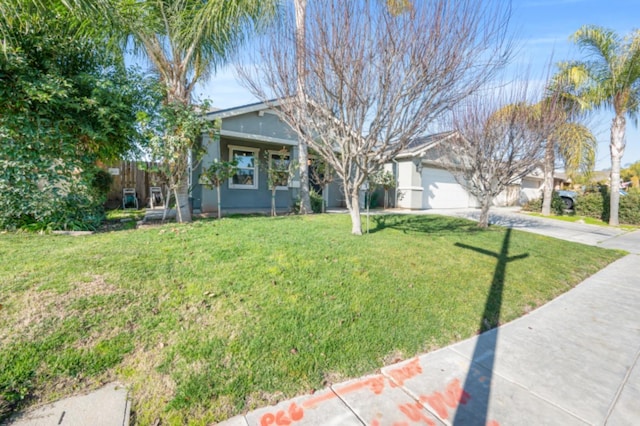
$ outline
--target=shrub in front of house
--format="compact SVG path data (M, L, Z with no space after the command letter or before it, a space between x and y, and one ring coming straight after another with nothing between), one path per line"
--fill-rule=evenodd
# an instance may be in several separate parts
M588 192L577 197L575 208L575 212L577 215L595 218L608 222L610 210L610 198L608 188L605 187L596 192ZM640 192L633 191L624 196L620 196L619 213L619 220L620 224L640 225Z
M322 213L323 200L323 196L312 189L310 192L310 200L311 206L313 213Z
M620 222L625 224L640 225L640 192L634 191L629 193L625 196L620 198L620 203L619 218Z
M574 208L575 214L579 216L591 217L597 219L605 221L609 219L609 195L605 190L603 191L587 192L578 196Z
M552 200L551 209L552 213L556 215L564 215L564 204L561 198L556 191L554 191ZM543 198L539 196L539 198L531 200L527 202L522 206L522 210L527 211L540 213L542 210L542 206Z

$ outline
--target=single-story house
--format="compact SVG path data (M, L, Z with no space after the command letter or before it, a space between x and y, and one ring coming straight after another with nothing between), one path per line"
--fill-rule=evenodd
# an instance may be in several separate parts
M238 160L239 171L221 187L222 210L226 213L270 212L271 203L271 189L268 184L265 156L279 156L283 148L289 152L287 160L298 162L298 142L296 134L281 118L277 110L277 100L267 103L262 102L226 109L208 112L206 116L209 120L220 120L221 129L217 136L203 135L206 153L202 161L190 174L191 198L194 213L214 213L217 209L215 190L208 188L200 182L200 174L216 159L223 161ZM452 140L455 132L444 132L415 139L389 163L384 168L395 176L397 186L396 191L390 191L391 206L412 209L455 208L479 207L477 199L466 190L443 164L441 151L435 148ZM541 170L537 170L508 188L494 200L494 205L515 205L540 197L543 181ZM291 211L299 196L300 183L296 172L287 185L276 187L276 207L279 212ZM344 196L340 182L336 179L324 189L310 183L316 192L321 193L328 208L345 207ZM364 204L364 190L361 199Z
M384 166L395 175L397 184L396 195L396 206L401 208L414 209L456 208L479 207L478 200L463 187L444 164L443 156L439 148L441 144L451 142L455 132L443 132L412 140L405 149L398 154L392 162ZM536 170L517 183L509 187L494 199L494 205L504 206L521 204L532 199L540 197L543 181L541 170Z
M203 143L206 148L206 152L200 164L190 174L191 200L194 213L211 213L217 211L217 205L215 189L210 189L200 183L200 175L216 158L220 161L230 161L234 159L238 161L238 173L221 186L221 204L224 213L270 212L271 203L271 189L268 184L266 165L270 163L265 156L280 156L283 148L288 152L287 160L298 162L298 141L295 132L277 115L277 101L267 104L262 102L226 109L216 110L205 114L208 120L221 120L220 134L215 136L203 135ZM286 185L276 187L276 207L279 212L291 211L299 196L300 181L297 172ZM338 184L334 182L325 188L312 188L324 196L325 204L328 208L341 207L344 199Z

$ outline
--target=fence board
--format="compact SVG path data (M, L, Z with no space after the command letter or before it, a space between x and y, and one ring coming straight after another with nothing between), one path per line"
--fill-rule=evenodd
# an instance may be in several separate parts
M163 180L158 173L149 172L140 168L143 164L147 168L151 167L153 163L145 162L123 161L116 164L106 165L102 168L106 170L113 169L118 169L119 175L112 175L113 180L106 204L107 208L122 208L122 193L124 188L135 188L138 201L139 208L149 207L149 190L150 186L161 186L163 189L163 193L166 193L166 187Z

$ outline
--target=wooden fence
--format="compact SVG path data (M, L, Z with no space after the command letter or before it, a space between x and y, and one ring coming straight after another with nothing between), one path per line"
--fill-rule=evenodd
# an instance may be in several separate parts
M127 188L131 188L135 189L139 208L149 207L149 188L153 186L158 186L162 187L163 194L166 193L166 186L163 179L157 174L143 169L144 168L149 169L153 163L145 162L121 161L120 163L109 165L104 165L103 168L111 173L113 180L106 204L106 208L122 208L123 189Z

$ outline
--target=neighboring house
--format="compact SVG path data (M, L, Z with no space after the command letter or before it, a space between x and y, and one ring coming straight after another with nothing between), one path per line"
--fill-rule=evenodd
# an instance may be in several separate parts
M271 189L268 184L265 155L278 156L283 148L287 149L289 161L298 162L298 142L295 132L281 120L277 112L272 108L277 108L277 102L266 104L261 102L207 113L207 120L221 120L220 135L212 138L208 135L203 136L206 153L201 163L191 174L192 191L191 195L194 212L211 213L217 210L215 190L209 189L199 183L200 173L216 159L223 161L237 160L239 169L237 174L221 186L221 198L223 213L269 212L271 205ZM279 212L291 211L299 196L300 183L297 174L284 186L277 186L276 191L276 207ZM339 207L343 197L337 184L332 184L322 192L328 207Z
M457 181L455 176L447 169L440 151L441 145L451 141L455 134L454 132L444 132L414 139L410 142L407 147L396 156L392 163L387 164L385 168L393 172L397 180L396 201L396 206L401 208L416 209L456 208L479 207L478 200L471 194ZM515 205L536 198L540 197L543 180L541 171L536 170L516 184L512 185L494 199L494 205Z

